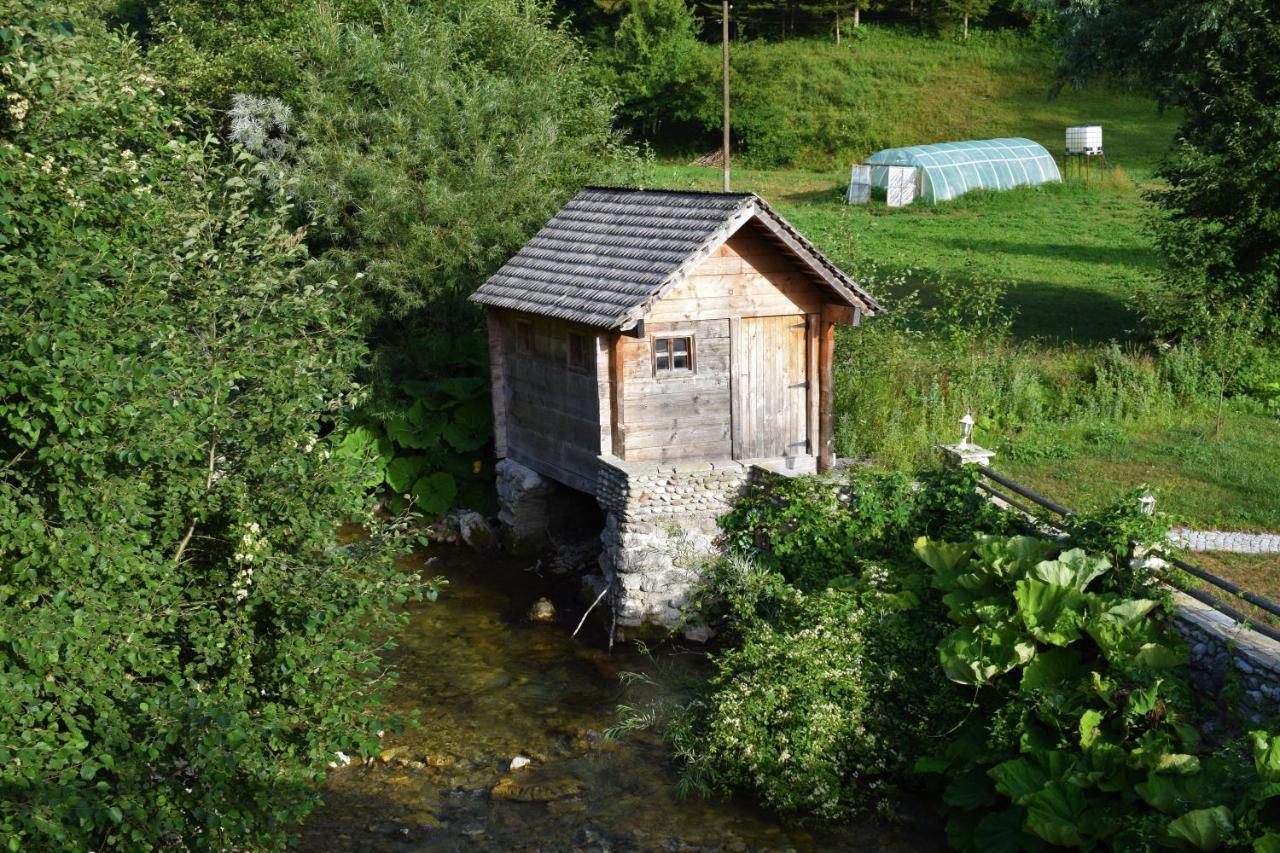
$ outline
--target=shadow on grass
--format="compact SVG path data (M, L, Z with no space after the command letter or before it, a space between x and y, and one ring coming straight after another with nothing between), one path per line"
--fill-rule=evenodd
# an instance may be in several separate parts
M944 238L938 242L959 250L992 254L1019 255L1084 263L1100 263L1126 266L1140 270L1154 270L1157 265L1157 256L1154 249L1135 249L1130 247L1087 245L1068 243L1036 243L983 239Z
M1139 318L1124 298L1086 285L1068 285L1040 282L1023 282L1010 288L1006 296L1006 304L1015 311L1013 330L1015 337L1022 339L1036 338L1049 342L1104 343L1113 340L1123 342L1137 340L1140 336L1137 330Z
M1114 340L1122 343L1140 340L1139 318L1122 296L1084 285L1071 286L1040 281L1028 281L1010 286L1005 296L1005 306L1014 313L1012 333L1017 340L1037 340L1049 343L1104 344ZM927 283L911 276L904 285L877 290L875 294L892 311L894 303L914 291L918 292L921 309L935 307L938 302L937 292Z

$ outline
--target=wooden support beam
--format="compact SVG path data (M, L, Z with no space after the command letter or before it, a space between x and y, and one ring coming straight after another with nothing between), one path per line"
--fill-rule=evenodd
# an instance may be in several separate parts
M625 368L624 336L620 333L613 333L612 344L609 348L610 391L611 395L612 454L622 459L626 459L625 438L625 418L623 385Z
M507 423L508 399L508 391L505 379L504 346L503 324L500 316L495 309L490 308L486 312L489 360L494 427L494 451L496 458L506 458L508 446Z
M834 397L834 374L835 324L824 315L819 334L820 351L819 356L819 443L817 457L817 468L819 473L830 471L834 465L833 403Z
M603 331L598 333L595 339L595 371L597 387L597 400L599 431L599 451L601 455L613 454L613 423L614 401L612 374L612 332Z
M808 314L806 318L806 357L807 401L806 436L808 453L816 456L819 448L820 395L819 388L820 344L821 314Z

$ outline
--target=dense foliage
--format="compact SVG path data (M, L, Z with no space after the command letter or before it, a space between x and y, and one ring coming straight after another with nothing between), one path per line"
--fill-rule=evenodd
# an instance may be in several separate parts
M1026 520L977 499L967 471L927 474L915 490L902 478L857 471L840 483L790 479L754 489L723 522L732 555L710 569L707 594L696 604L723 632L724 646L713 658L717 673L676 718L669 731L688 786L701 791L747 791L778 812L833 818L870 811L893 814L903 788L937 783L949 816L949 841L961 849L1012 850L1059 846L1135 848L1156 845L1202 849L1276 843L1280 789L1275 784L1280 737L1256 730L1245 740L1227 735L1212 699L1192 694L1182 640L1165 625L1161 587L1129 562L1129 536L1146 542L1163 535L1162 518L1142 515L1133 502L1074 520L1067 541L1028 536ZM1204 742L1198 730L1210 717L1217 721L1218 742ZM929 534L904 542L912 529Z
M914 550L929 567L955 628L939 645L939 657L949 680L978 689L964 723L922 768L948 779L943 798L951 810L949 839L956 848L988 851L1032 849L1039 843L1088 849L1099 846L1128 849L1165 845L1205 850L1258 843L1263 851L1280 842L1279 736L1252 732L1252 762L1236 744L1214 747L1201 742L1196 701L1187 678L1185 651L1177 634L1163 624L1159 602L1108 591L1112 560L1031 537L986 537L952 544L920 538Z
M387 483L397 496L410 495L424 511L440 512L456 502L483 509L491 502L492 467L483 451L491 436L482 314L465 299L584 183L633 183L638 159L613 131L612 101L593 79L586 56L570 33L550 26L548 4L521 0L452 0L440 3L296 2L263 6L188 0L164 0L146 18L151 57L176 80L182 94L211 111L220 133L236 132L236 109L230 127L217 120L237 89L274 114L272 98L295 117L291 125L256 117L282 140L275 176L314 222L305 234L315 276L359 280L363 297L355 302L373 357L365 379L372 392L358 413L362 429L346 446L360 452L375 449Z
M272 847L315 802L314 785L337 749L370 749L378 724L376 686L385 679L374 638L400 623L393 606L418 591L418 580L397 568L380 533L356 554L337 546L335 524L342 519L372 520L367 458L331 452L359 389L351 382L364 350L353 304L360 296L351 278L308 275L303 239L283 198L262 188L260 162L189 129L185 114L169 106L134 45L73 8L21 1L0 25L0 199L0 688L0 832L15 849Z
M919 572L907 576L879 567L866 567L859 579L807 594L783 582L780 575L737 558L720 567L714 584L718 593L729 598L740 618L734 625L737 642L715 658L716 671L699 699L685 709L670 732L676 753L683 762L683 785L698 792L747 790L772 810L794 816L832 819L867 813L895 817L898 783L909 770L935 725L952 709L935 703L937 692L919 688L940 678L933 649L939 637L931 622L921 623L919 592L906 587L922 579Z

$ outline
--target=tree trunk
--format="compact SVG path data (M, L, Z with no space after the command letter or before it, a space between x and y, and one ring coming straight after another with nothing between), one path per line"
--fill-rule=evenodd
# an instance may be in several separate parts
M966 13L963 20L963 38L967 41L969 34L969 15Z
M860 6L855 5L853 11L853 24L854 28L860 27Z
M835 30L836 44L841 45L841 25L840 10L837 5L835 12Z
M1214 438L1216 439L1220 437L1226 387L1227 383L1225 377L1220 384L1215 423Z

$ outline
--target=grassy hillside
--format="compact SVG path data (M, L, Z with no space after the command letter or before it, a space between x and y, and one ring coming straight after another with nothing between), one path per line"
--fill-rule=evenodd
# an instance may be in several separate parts
M1153 102L1136 93L1114 90L1067 91L1050 100L1055 58L1049 46L1012 33L976 33L968 42L918 35L907 29L867 26L838 46L828 39L797 39L779 43L751 42L731 48L735 135L748 163L760 167L793 166L816 170L843 169L875 150L896 145L1004 135L1028 136L1059 152L1066 125L1103 123L1110 155L1130 168L1146 174L1169 143L1173 122L1158 116ZM704 125L719 130L719 86L706 86ZM707 46L707 80L719 80L719 47Z
M1143 189L1152 186L1155 166L1172 141L1177 121L1137 94L1101 87L1049 97L1054 59L1048 49L1023 39L985 35L966 45L867 26L864 39L841 46L809 39L737 50L738 114L745 114L748 133L767 103L779 132L808 168L759 168L759 149L735 161L734 189L759 192L846 270L862 280L892 309L907 291L919 290L926 304L938 280L967 284L979 276L1005 284L1026 368L1044 381L1088 384L1092 354L1111 339L1138 343L1129 296L1158 270L1158 257L1144 231ZM978 411L987 424L981 440L1000 450L999 467L1079 510L1100 505L1144 482L1163 490L1162 507L1197 525L1280 530L1280 471L1271 451L1280 429L1275 418L1247 406L1231 407L1221 437L1213 435L1211 410L1171 402L1152 405L1133 417L1082 416L993 427L1007 412ZM890 210L880 203L852 207L842 202L849 166L879 147L962 138L1026 135L1060 155L1066 125L1102 123L1111 170L1101 185L1076 182L1001 193L975 193L954 202ZM905 414L895 429L923 453L930 444L954 437L953 399L927 414ZM686 165L689 158L668 156L654 167L651 186L719 189L720 171ZM924 388L903 393L899 406L906 410L931 393ZM852 412L837 412L838 419L859 420ZM899 448L888 452L900 461L907 455Z
M841 44L810 39L735 47L735 121L750 138L733 176L735 188L759 192L844 266L865 276L874 268L884 297L927 286L932 277L964 278L976 275L1007 281L1020 335L1086 341L1128 338L1135 322L1124 300L1158 262L1143 232L1141 191L1172 140L1176 117L1160 114L1150 98L1106 87L1066 91L1051 99L1055 58L1045 45L1010 34L976 34L968 44L867 25L861 38ZM950 204L891 210L880 204L852 207L841 203L850 165L882 147L969 138L1024 136L1039 141L1057 156L1062 150L1065 126L1102 123L1111 171L1101 187L1070 184L995 194L973 194ZM652 183L663 187L719 188L719 171L683 165L689 160L668 156L657 168ZM758 169L761 159L820 164L821 168ZM759 156L776 148L790 152L787 157Z

